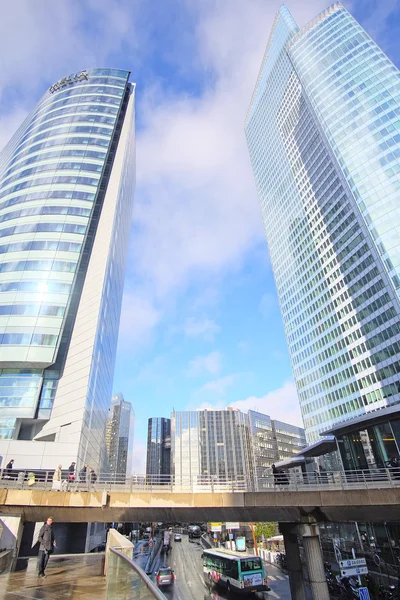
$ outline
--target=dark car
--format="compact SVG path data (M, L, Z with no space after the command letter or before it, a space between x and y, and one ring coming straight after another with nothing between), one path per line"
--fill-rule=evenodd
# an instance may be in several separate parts
M174 585L175 577L173 570L169 567L162 567L158 570L156 580L158 587Z

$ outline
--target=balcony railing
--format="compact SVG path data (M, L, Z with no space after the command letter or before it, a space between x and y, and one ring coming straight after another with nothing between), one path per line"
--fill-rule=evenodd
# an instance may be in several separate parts
M334 471L319 473L281 473L274 476L268 470L262 478L240 477L223 477L203 476L189 477L183 476L133 475L102 473L98 474L78 475L73 480L67 472L63 472L61 482L53 482L54 471L21 469L9 471L0 469L0 488L53 490L74 492L97 491L146 492L158 491L163 492L192 492L196 493L233 492L270 492L283 491L353 489L400 487L400 468L372 468L368 470Z
M133 598L140 598L140 600L166 600L166 598L154 584L141 568L123 554L114 548L110 548L109 560L107 576L106 600L130 600Z

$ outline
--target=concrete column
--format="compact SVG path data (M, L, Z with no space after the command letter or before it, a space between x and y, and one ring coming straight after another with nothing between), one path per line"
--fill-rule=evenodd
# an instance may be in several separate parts
M319 528L317 524L303 524L299 526L299 531L302 535L309 576L310 585L312 593L313 600L329 600L330 598L323 561L323 557L319 537Z
M295 524L285 523L283 524L279 524L279 528L283 535L284 539L285 549L289 579L292 600L306 600L306 591L303 576L297 534L297 528Z

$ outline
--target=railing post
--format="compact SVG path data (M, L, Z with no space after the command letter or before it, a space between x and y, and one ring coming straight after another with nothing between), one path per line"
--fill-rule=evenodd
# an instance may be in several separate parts
M392 475L390 469L386 468L386 471L387 477L389 481L391 487L393 487L393 480Z
M362 471L364 486L367 490L368 487L367 480L365 476L365 472L363 469Z

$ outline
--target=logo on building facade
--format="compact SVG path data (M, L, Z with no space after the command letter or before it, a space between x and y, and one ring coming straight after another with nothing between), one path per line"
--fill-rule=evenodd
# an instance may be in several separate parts
M84 70L79 73L72 74L68 76L61 79L49 88L49 92L53 94L53 93L70 85L74 83L84 81L89 79L88 71Z

